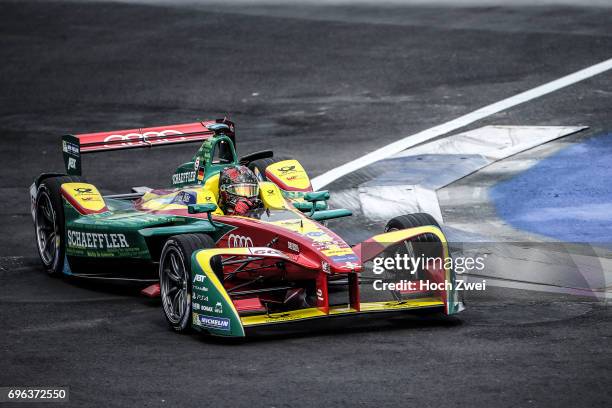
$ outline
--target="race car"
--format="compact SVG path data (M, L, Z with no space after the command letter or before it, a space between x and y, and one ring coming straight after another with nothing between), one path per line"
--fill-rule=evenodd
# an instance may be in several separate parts
M42 173L30 187L31 205L38 250L43 267L50 274L92 279L128 280L142 283L145 296L160 297L167 323L177 332L196 330L220 336L244 337L257 329L325 318L374 314L392 316L418 312L454 314L464 309L454 285L455 278L445 237L434 218L426 214L410 214L393 218L382 233L355 245L350 245L324 225L328 220L351 216L350 210L328 208L329 191L313 191L307 172L296 159L274 156L273 151L262 151L239 158L236 153L235 124L226 118L178 125L63 136L61 142L66 173ZM178 166L166 189L135 188L129 193L103 196L95 185L85 182L81 174L81 158L87 154L125 149L150 148L190 142L202 143L191 160ZM226 190L222 177L231 169L246 168L257 180L250 190L258 204L246 213L226 212L220 203ZM389 263L407 256L424 260L409 270Z

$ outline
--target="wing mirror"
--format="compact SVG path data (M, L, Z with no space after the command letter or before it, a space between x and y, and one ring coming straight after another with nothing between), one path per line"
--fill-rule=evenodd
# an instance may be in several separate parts
M188 207L188 214L209 213L213 212L217 209L217 205L213 203L208 203L204 204L189 204Z
M304 199L307 201L315 203L315 202L320 201L327 201L330 197L329 191L325 190L324 191L310 192L309 192L304 195Z
M309 192L304 195L304 199L307 201L312 203L312 208L309 217L312 217L315 212L316 212L317 208L317 202L320 201L327 201L330 197L330 193L326 190L322 191L312 192Z
M217 204L213 203L208 203L204 204L189 204L187 208L188 208L188 213L190 214L207 213L208 220L213 227L219 227L213 221L211 214L213 212L218 208Z

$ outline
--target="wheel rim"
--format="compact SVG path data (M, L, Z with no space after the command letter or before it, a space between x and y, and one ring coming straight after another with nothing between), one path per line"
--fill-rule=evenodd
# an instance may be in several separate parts
M160 286L163 305L165 313L171 323L176 324L180 322L184 317L187 310L188 275L182 254L176 247L170 246L164 252L160 265Z
M42 260L45 265L49 266L53 264L58 256L60 244L60 237L58 233L57 217L53 209L49 195L44 191L39 194L35 221L37 241L39 253Z

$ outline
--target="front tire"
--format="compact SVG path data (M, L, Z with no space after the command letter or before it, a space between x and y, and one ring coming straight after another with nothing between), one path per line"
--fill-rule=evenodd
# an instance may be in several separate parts
M191 258L195 251L202 249L215 247L215 242L210 236L202 234L183 234L169 237L162 250L159 266L160 286L160 293L165 317L170 327L175 331L181 333L189 332L191 328L192 302L191 303L192 283Z
M387 224L385 228L385 232L389 232L399 230L424 226L434 226L441 229L440 225L434 217L426 213L413 213L392 218ZM418 238L416 242L437 242L438 238L434 235L428 233Z
M395 257L397 254L402 255L406 254L411 258L436 258L444 255L442 246L438 237L432 233L426 233L416 237L416 239L407 240L390 247L386 252L387 257ZM434 217L426 213L413 213L392 218L387 224L385 228L385 232L389 232L425 226L434 226L441 229L439 224ZM414 279L424 279L425 274L421 267L414 274Z
M37 246L41 262L47 273L52 276L59 276L63 271L66 245L65 244L65 221L61 188L62 184L74 182L84 182L79 176L60 176L58 177L50 177L41 182L39 186L36 194L34 223Z
M403 229L412 228L423 226L427 226L432 225L440 228L439 224L435 218L429 214L425 213L415 213L400 216L393 218L388 222L385 228L385 232Z

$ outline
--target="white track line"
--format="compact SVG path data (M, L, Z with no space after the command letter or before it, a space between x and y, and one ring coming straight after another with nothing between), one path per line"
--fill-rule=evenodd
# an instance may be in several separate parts
M440 136L463 127L494 114L520 104L550 93L612 69L612 58L607 60L521 93L494 103L447 122L401 139L378 149L363 156L324 173L312 179L313 188L317 190L348 174L382 159L389 157L406 149Z

